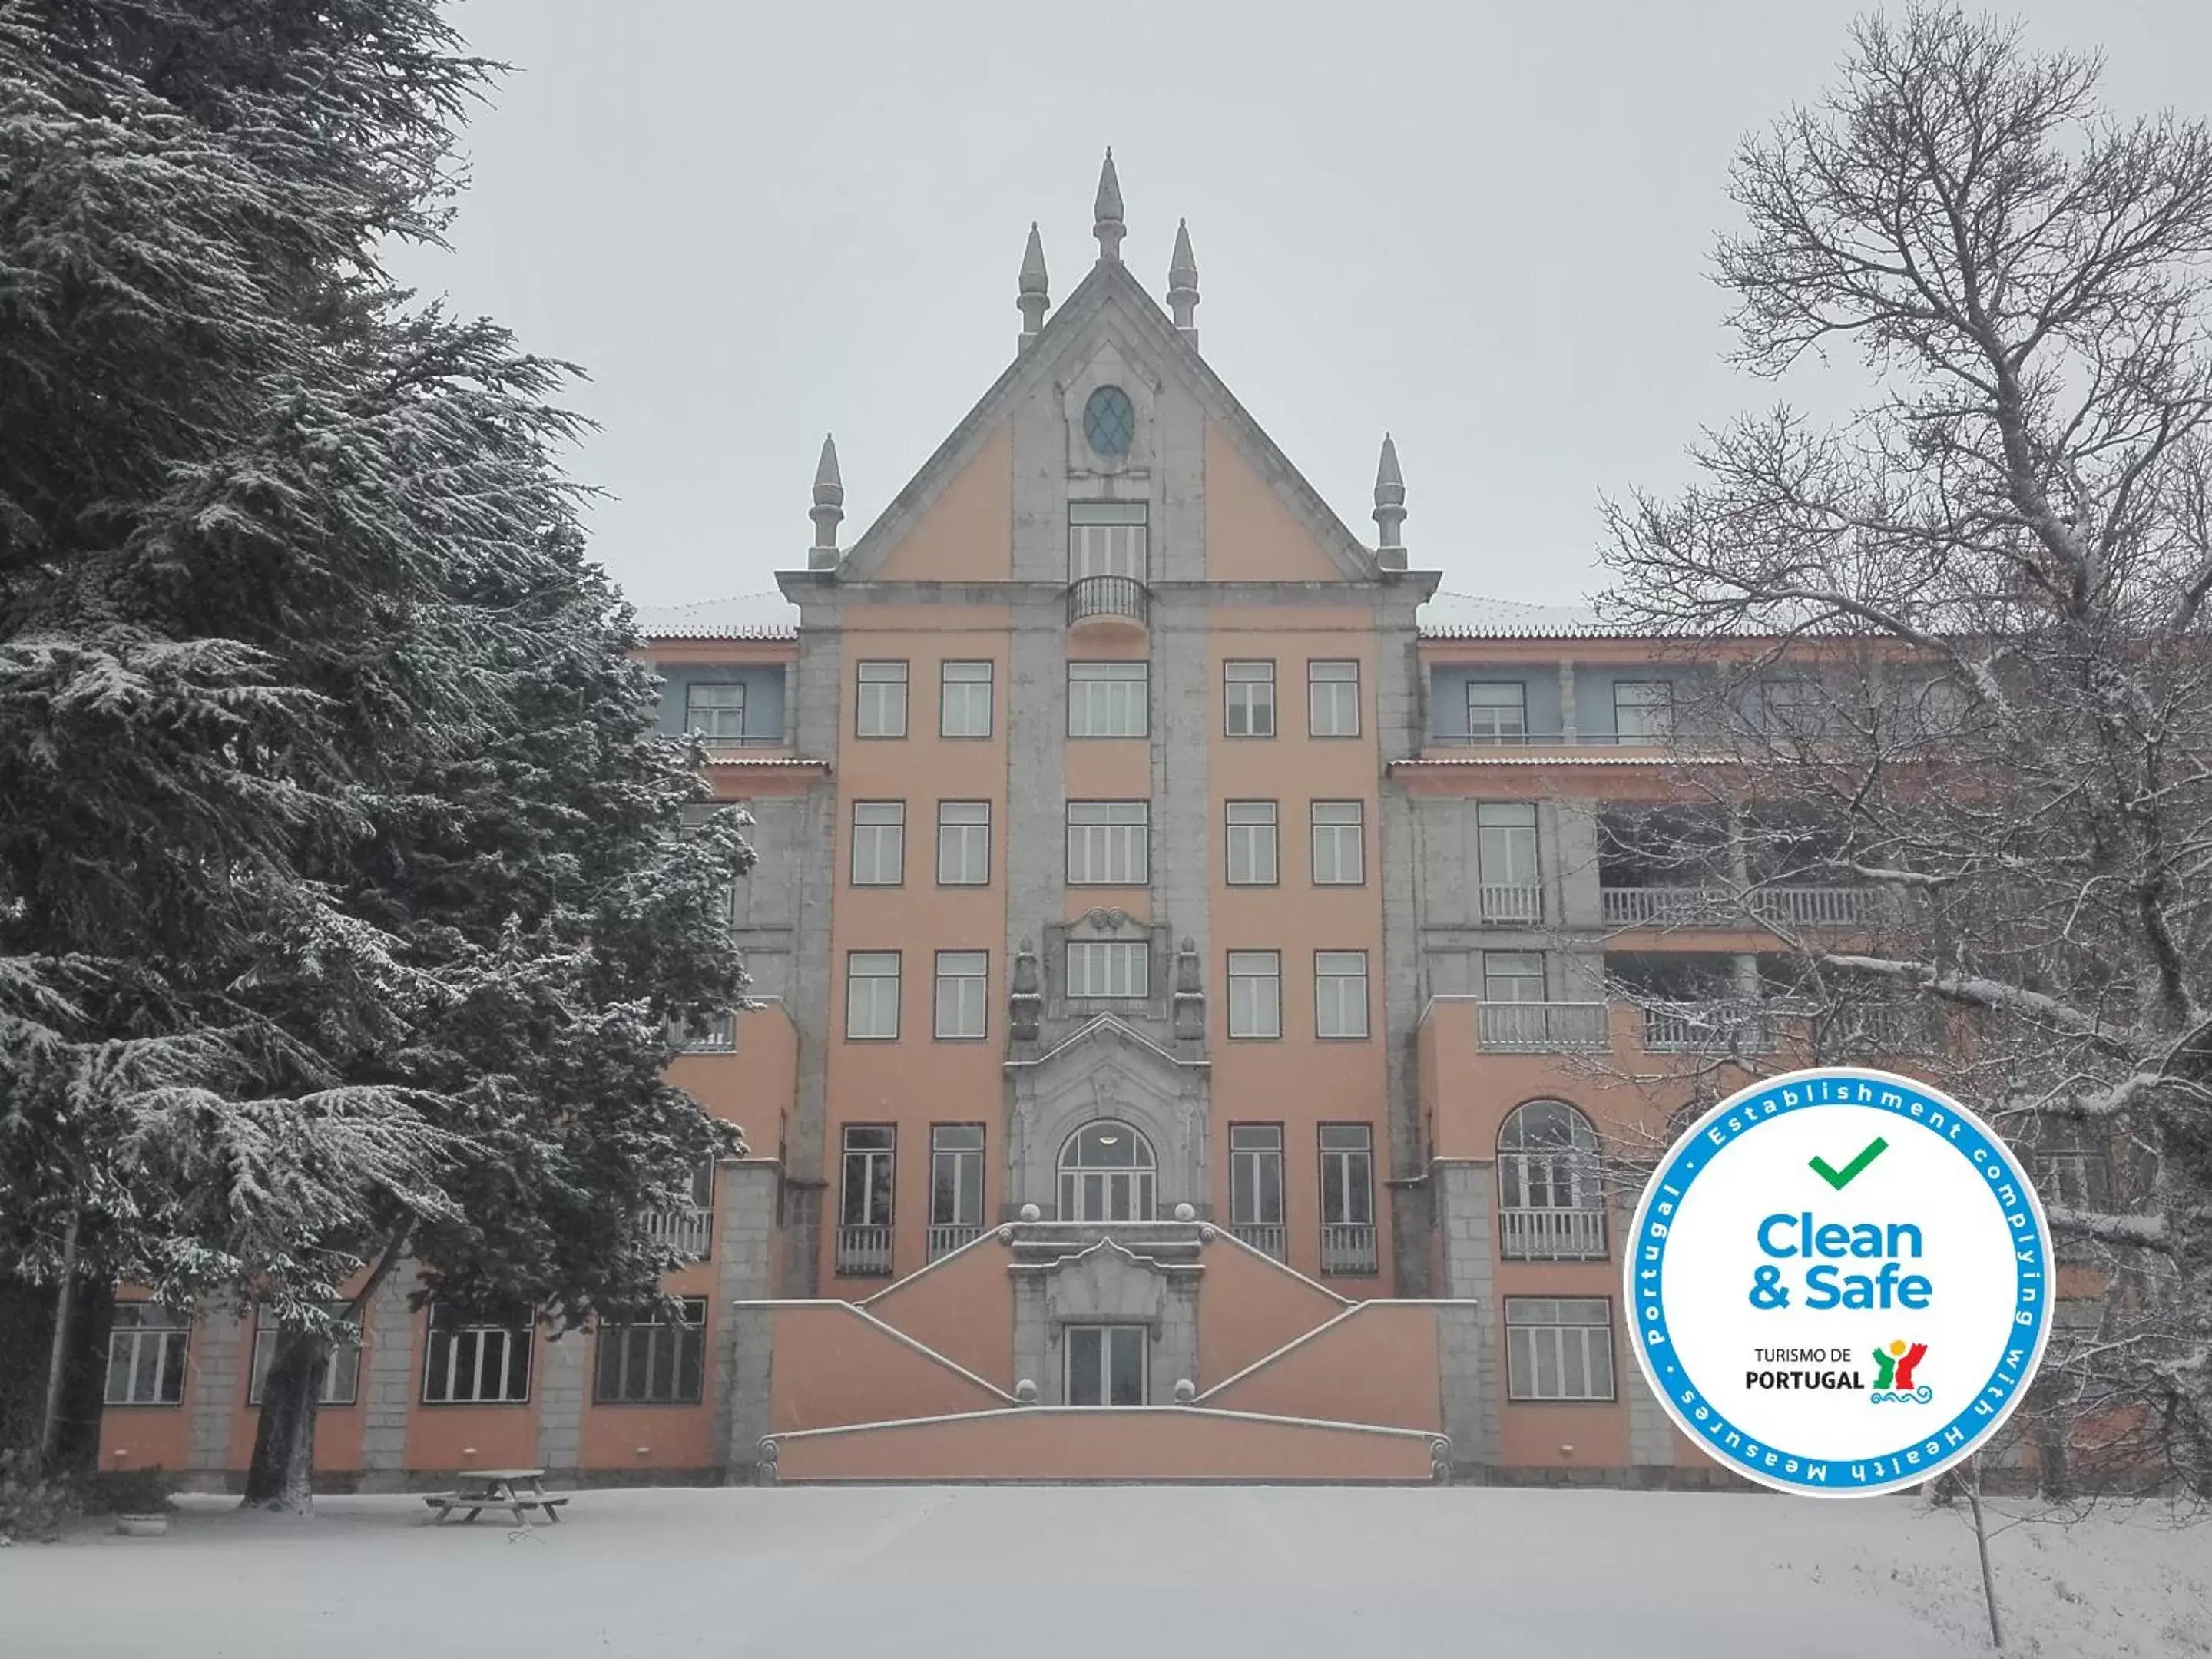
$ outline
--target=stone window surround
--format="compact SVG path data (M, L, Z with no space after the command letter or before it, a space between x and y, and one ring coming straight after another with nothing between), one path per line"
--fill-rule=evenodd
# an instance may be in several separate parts
M1083 1020L1109 1013L1126 1020L1165 1020L1169 1018L1174 964L1171 930L1164 922L1145 923L1116 908L1096 907L1072 921L1047 923L1042 930L1043 946L1039 959L1046 996L1045 1017L1050 1020ZM1071 999L1065 994L1065 946L1071 941L1141 942L1149 944L1148 994L1145 999Z

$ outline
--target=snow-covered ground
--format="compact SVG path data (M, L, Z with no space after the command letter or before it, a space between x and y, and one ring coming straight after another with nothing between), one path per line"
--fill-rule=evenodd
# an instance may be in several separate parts
M1155 1654L1343 1659L1428 1653L1554 1659L1605 1655L1917 1659L1986 1651L1971 1534L1962 1520L1905 1498L1828 1504L1779 1498L1486 1489L973 1488L596 1491L578 1493L562 1525L521 1534L490 1520L432 1530L415 1498L326 1498L309 1522L240 1515L223 1500L187 1499L167 1538L140 1540L89 1531L63 1543L0 1551L0 1654L323 1659L736 1654L1052 1655L1056 1659ZM2212 1525L2176 1528L2158 1511L2007 1531L1993 1547L2014 1651L2054 1656L2212 1654Z

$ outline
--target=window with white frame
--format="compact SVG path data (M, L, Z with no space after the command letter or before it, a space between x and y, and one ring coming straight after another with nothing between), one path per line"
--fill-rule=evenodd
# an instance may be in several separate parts
M1308 662L1310 735L1317 738L1348 738L1359 736L1360 722L1358 663L1355 660L1314 660Z
M635 1322L601 1322L598 1330L594 1401L600 1404L696 1404L703 1399L705 1298L685 1297L676 1317Z
M1316 1036L1326 1039L1366 1038L1369 1035L1367 954L1363 951L1322 951L1315 952Z
M1224 663L1224 732L1231 738L1273 738L1275 734L1275 665L1273 661L1244 660Z
M1225 804L1226 880L1230 885L1273 885L1278 881L1278 805L1275 801L1232 800Z
M1283 1126L1279 1123L1231 1124L1230 1130L1231 1221L1232 1228L1279 1228L1284 1223ZM1271 1237L1267 1243L1280 1243Z
M1066 882L1072 885L1146 885L1149 880L1149 801L1070 801L1066 807Z
M1509 1376L1509 1398L1517 1401L1613 1401L1614 1395L1610 1300L1603 1297L1507 1297L1504 1299Z
M1817 680L1804 677L1783 677L1761 681L1757 688L1761 730L1778 735L1804 736L1817 733L1824 721L1822 690Z
M1480 882L1486 886L1505 886L1534 890L1540 884L1536 810L1534 803L1520 802L1477 804L1477 854Z
M904 738L907 734L908 664L904 661L872 660L859 662L857 671L855 734L860 738Z
M1465 690L1468 738L1476 742L1514 742L1526 739L1528 733L1525 685L1520 682L1469 681Z
M356 1398L361 1346L359 1325L345 1316L349 1304L328 1304L324 1310L331 1321L331 1338L324 1360L319 1391L319 1404L329 1406L353 1405ZM253 1344L251 1356L247 1395L248 1406L261 1405L281 1331L266 1305L257 1304Z
M1148 734L1148 663L1142 661L1078 661L1068 664L1067 734L1071 738L1142 738Z
M1625 743L1661 743L1671 738L1674 727L1674 687L1669 681L1618 681L1613 685L1614 726L1617 740Z
M124 1406L176 1405L182 1403L189 1346L189 1318L151 1302L120 1303L114 1308L108 1343L106 1404Z
M1140 1406L1146 1403L1148 1334L1146 1327L1132 1325L1071 1325L1064 1328L1066 1375L1064 1397L1068 1406Z
M935 1036L940 1039L981 1039L987 1035L988 952L978 951L939 951L935 954Z
M945 885L984 885L989 884L991 804L987 801L947 801L938 804L938 884Z
M992 735L994 712L994 664L989 660L943 661L940 670L940 737L985 739Z
M905 804L902 801L854 801L851 839L851 881L854 885L899 885L902 883Z
M685 1053L726 1053L735 1049L737 1029L734 1010L721 1010L709 1014L688 1017L676 1023L674 1033L678 1048Z
M1547 1000L1544 956L1540 952L1486 951L1482 951L1483 1000L1494 1002L1540 1003Z
M1275 1039L1281 1036L1281 981L1279 952L1273 951L1231 951L1227 959L1229 994L1228 1034L1231 1038Z
M1310 805L1311 879L1315 885L1344 884L1357 885L1364 884L1364 804L1357 800L1314 800Z
M854 1040L895 1040L899 1035L901 957L897 951L851 951L848 957L847 1000L847 1037Z
M1317 1138L1322 1191L1322 1218L1324 1227L1369 1228L1374 1224L1372 1129L1366 1124L1336 1123L1319 1125Z
M1139 501L1071 501L1068 505L1070 582L1090 577L1112 575L1145 580L1148 574L1148 504Z
M1064 994L1070 999L1099 998L1142 1000L1149 996L1150 947L1146 942L1121 940L1070 940L1065 947Z
M431 1304L422 1398L424 1403L520 1403L528 1399L535 1323L526 1307L517 1304L475 1310L442 1299Z
M931 1180L930 1224L933 1228L980 1228L982 1221L985 1130L982 1124L935 1124L931 1128Z
M686 687L686 732L697 733L708 742L741 742L745 735L746 685L741 683L694 683Z
M890 1228L893 1222L896 1146L896 1126L878 1124L848 1124L843 1128L840 1224L846 1227Z

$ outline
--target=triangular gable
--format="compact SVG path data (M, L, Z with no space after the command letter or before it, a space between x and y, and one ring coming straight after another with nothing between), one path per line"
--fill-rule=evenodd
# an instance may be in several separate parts
M1048 319L1029 349L1017 357L848 552L840 570L845 580L880 580L908 562L891 552L919 528L932 507L1004 431L1012 411L1038 386L1055 381L1071 353L1086 345L1091 330L1108 313L1127 331L1130 343L1162 373L1176 377L1195 397L1208 422L1248 462L1262 485L1305 531L1340 580L1372 581L1379 574L1372 552L1352 533L1237 400L1124 264L1101 261ZM1307 580L1278 571L1275 579Z

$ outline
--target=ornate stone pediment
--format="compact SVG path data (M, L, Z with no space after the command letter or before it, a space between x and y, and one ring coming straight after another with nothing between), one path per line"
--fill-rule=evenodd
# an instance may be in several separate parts
M1056 1322L1097 1322L1156 1324L1161 1317L1166 1293L1164 1273L1157 1263L1138 1256L1109 1238L1060 1261L1046 1271L1045 1292L1048 1317Z
M1056 1173L1060 1150L1070 1136L1087 1122L1107 1118L1129 1123L1151 1142L1157 1164L1158 1212L1169 1215L1179 1201L1205 1201L1205 1124L1208 1066L1206 1061L1181 1059L1110 1015L1099 1015L1040 1057L1008 1061L1012 1119L1006 1137L1011 1203L1036 1202L1049 1214L1057 1212Z

